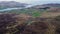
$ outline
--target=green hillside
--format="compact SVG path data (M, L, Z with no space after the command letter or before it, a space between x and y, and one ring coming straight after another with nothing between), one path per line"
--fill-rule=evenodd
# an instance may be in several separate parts
M34 17L36 17L40 16L43 11L44 13L44 9L42 12L42 10L32 9L22 9L20 10L19 8L18 10L14 10L2 12L3 13L12 13L19 14L23 13L21 14L26 14L30 15Z

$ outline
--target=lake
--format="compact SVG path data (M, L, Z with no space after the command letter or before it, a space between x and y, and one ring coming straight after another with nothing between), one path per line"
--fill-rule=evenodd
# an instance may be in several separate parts
M20 8L11 8L1 9L0 12L3 11L7 11L11 10L22 9L32 7L34 5L29 5L23 8L19 7Z

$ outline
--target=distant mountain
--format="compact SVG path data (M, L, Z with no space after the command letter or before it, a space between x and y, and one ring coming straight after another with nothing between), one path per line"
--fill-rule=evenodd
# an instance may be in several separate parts
M28 4L16 2L14 1L1 1L0 4L0 8L12 8L21 7L25 7L27 4L28 6Z
M60 7L60 4L55 3L51 3L49 4L37 5L30 8L33 8L38 9L42 8L51 7Z
M41 5L44 6L55 7L60 7L60 4L58 3L52 3L48 4Z

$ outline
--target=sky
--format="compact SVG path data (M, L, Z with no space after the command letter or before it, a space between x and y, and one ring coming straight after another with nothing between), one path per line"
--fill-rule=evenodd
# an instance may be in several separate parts
M36 5L37 4L41 4L52 3L60 3L60 0L0 0L1 1L14 1L23 3L32 4Z

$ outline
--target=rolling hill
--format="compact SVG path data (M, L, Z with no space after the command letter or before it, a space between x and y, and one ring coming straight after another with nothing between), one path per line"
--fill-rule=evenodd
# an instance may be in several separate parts
M27 8L14 10L1 12L2 13L12 13L19 14L23 13L21 14L26 14L36 17L36 16L40 16L44 17L44 16L48 17L52 16L51 17L54 15L55 16L59 15L60 11L60 6L59 8L60 4L45 4L43 5L38 5ZM53 8L53 6L54 6L54 7Z
M22 8L26 6L27 4L28 6L28 4L16 2L14 1L3 1L1 2L0 3L0 9L5 8L11 8L22 7Z

